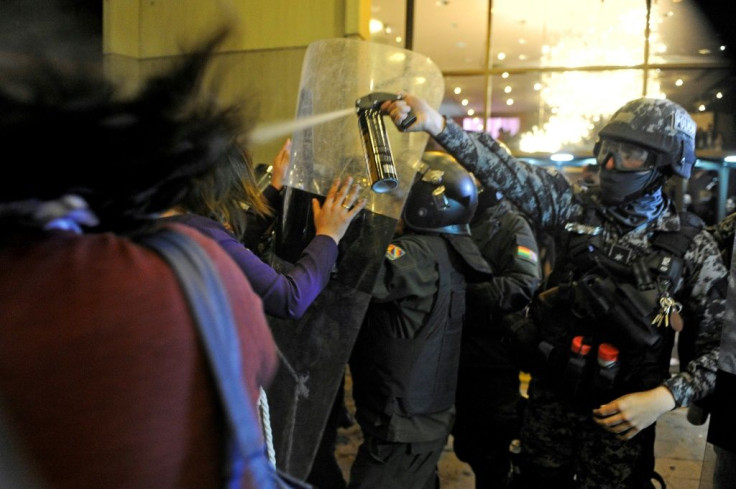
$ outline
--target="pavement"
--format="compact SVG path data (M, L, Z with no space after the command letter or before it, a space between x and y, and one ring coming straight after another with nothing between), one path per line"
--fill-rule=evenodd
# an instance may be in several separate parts
M698 426L691 424L687 419L687 408L679 408L663 415L657 423L657 434L655 442L656 471L662 476L667 485L667 489L712 489L712 483L709 476L708 464L712 463L713 455L712 448L706 441L708 422ZM452 449L451 437L438 464L441 484L441 489L475 489L474 476L469 466L456 458ZM339 429L336 450L336 457L346 479L348 478L349 470L362 439L360 429L355 423L352 427ZM351 380L348 372L346 379L346 403L349 411L354 414L354 405L351 394ZM522 394L529 378L522 374L521 378Z

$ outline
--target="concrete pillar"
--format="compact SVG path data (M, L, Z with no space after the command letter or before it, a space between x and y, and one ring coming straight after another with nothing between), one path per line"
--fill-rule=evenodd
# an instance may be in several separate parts
M292 120L295 116L303 56L308 45L319 39L342 37L369 39L370 0L103 0L103 47L106 73L129 89L136 89L141 82L158 70L165 69L170 62L224 25L232 28L232 35L223 43L208 75L207 83L213 83L224 102L244 100L257 111L257 121L262 122ZM270 162L282 144L283 138L251 148L255 162Z

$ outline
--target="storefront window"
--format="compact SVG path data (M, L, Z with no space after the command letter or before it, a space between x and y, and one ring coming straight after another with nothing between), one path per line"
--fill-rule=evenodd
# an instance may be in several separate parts
M372 18L382 21L372 35L371 41L399 45L426 55L443 71L446 93L438 110L467 127L499 135L516 155L543 164L551 153L566 152L575 156L568 166L579 167L592 156L593 141L601 124L625 101L642 96L671 98L689 111L698 125L697 154L704 164L725 166L723 159L736 149L736 126L732 88L735 84L728 48L711 26L696 0L660 0L653 2L630 0L580 2L576 0L408 0L371 0ZM727 196L731 195L728 170L719 175L718 216L724 216Z
M480 1L416 0L405 2L373 0L373 18L382 20L383 29L374 31L372 41L395 44L399 41L434 60L445 76L447 90L440 112L449 117L476 117L484 120L495 117L518 117L526 142L517 148L523 152L578 151L578 147L588 141L598 119L607 117L625 101L638 96L666 97L679 103L692 113L703 111L701 101L714 101L718 92L722 98L730 87L725 48L694 0L663 0L651 3L651 10L647 13L647 3L640 0L581 2L574 0L506 0ZM736 147L736 135L723 133L723 148Z

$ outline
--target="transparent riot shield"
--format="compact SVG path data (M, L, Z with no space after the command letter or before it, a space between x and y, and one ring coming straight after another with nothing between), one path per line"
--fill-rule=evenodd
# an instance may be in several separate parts
M404 91L420 96L435 108L439 107L444 91L444 84L440 69L425 56L399 48L357 40L330 39L315 42L308 47L304 59L296 118L305 122L305 127L292 134L292 153L282 212L275 233L273 250L275 267L286 267L295 262L314 234L311 198L323 199L335 177L353 176L362 186L362 197L367 199L367 206L354 220L340 244L338 261L329 284L299 321L268 318L279 349L281 363L277 376L268 391L274 447L278 468L302 479L308 475L355 340L367 308L378 270L392 236L428 138L425 133L401 133L387 117L385 128L398 179L398 185L388 191L371 189L371 178L358 121L356 101L371 93L395 94Z

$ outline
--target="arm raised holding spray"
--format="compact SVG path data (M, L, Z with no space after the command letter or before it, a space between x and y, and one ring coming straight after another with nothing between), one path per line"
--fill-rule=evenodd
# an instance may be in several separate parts
M405 132L416 132L425 131L433 137L441 133L445 126L445 121L443 116L422 99L406 93L399 93L399 100L392 100L384 102L381 106L381 110L390 117L399 128ZM402 127L402 123L408 118L411 111L417 119L414 123L405 128Z

